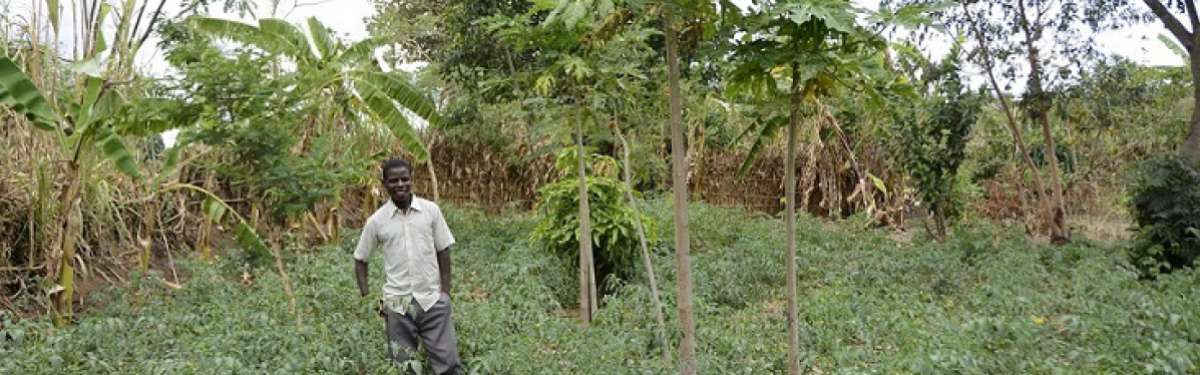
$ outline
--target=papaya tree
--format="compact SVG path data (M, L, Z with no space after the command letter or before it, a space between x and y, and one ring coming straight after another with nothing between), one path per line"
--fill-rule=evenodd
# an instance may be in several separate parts
M911 15L906 18L895 18L866 12L856 8L847 0L816 0L812 1L780 1L765 5L750 15L741 27L742 36L734 49L734 70L729 83L730 96L750 101L762 108L760 112L765 118L759 120L748 164L786 124L785 205L787 310L788 374L800 374L796 249L796 165L797 129L805 117L814 116L818 122L828 120L830 116L821 103L821 99L832 95L840 88L848 87L870 96L878 97L885 93L911 91L897 77L887 71L882 54L888 45L877 33L861 25L859 19L880 19L896 23L914 23L919 12L912 9L895 13ZM861 194L870 194L865 176L860 176Z
M664 55L668 76L668 121L670 133L674 232L674 241L676 256L676 283L678 294L677 310L681 334L678 357L680 374L693 375L699 370L695 359L696 343L693 284L691 270L691 253L688 204L690 199L688 187L688 167L686 138L683 121L683 94L680 87L680 68L681 34L695 36L689 39L694 42L712 37L716 31L729 23L740 21L740 9L729 1L669 0L651 8L651 12L660 16L664 35ZM690 43L693 48L698 43Z

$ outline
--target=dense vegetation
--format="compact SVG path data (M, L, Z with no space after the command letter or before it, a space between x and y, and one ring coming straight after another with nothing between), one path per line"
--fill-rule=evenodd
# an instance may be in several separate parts
M362 222L388 197L378 188L378 162L395 155L412 160L417 194L445 204L461 246L455 250L457 320L470 373L981 373L1195 373L1199 364L1196 263L1200 256L1200 109L1197 1L1037 0L788 0L760 2L685 0L374 0L366 37L350 41L317 17L288 17L303 1L35 0L28 9L0 6L0 373L208 373L385 373L379 323L352 291L348 251ZM1184 66L1148 66L1096 49L1103 31L1162 26L1159 43L1175 52ZM166 69L146 70L138 64L157 55Z
M910 242L894 242L887 231L833 227L806 216L800 220L803 364L808 371L830 373L1057 373L1072 374L1191 373L1200 362L1200 312L1193 303L1200 295L1195 271L1178 272L1151 282L1138 281L1138 271L1107 245L1076 245L1054 248L1031 243L1017 230L987 225L953 230L944 245L919 235ZM382 325L353 290L348 241L336 246L299 250L287 260L305 326L297 328L277 275L269 270L242 270L232 254L210 264L194 259L183 266L190 282L177 291L150 280L92 295L103 306L69 330L56 331L43 320L15 322L5 315L7 340L0 348L0 372L18 374L101 373L384 373L391 371L381 355ZM579 325L568 310L574 300L559 287L570 290L572 271L551 254L526 240L537 218L518 214L490 216L475 211L452 209L446 212L460 239L454 301L466 364L471 374L524 373L638 374L661 371L646 287L640 280L629 280L606 299L591 327ZM715 373L759 374L783 372L783 347L777 338L783 323L782 265L773 260L782 244L781 223L772 217L701 205L692 207L695 232L699 358L702 368ZM659 274L671 282L670 248L655 251ZM647 209L658 220L669 220L669 206L658 200Z

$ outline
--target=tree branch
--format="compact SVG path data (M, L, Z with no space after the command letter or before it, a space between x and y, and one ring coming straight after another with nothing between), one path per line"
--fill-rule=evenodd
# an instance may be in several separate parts
M1200 29L1200 18L1198 18L1197 11L1194 0L1185 0L1183 1L1185 4L1187 13L1191 22L1193 32L1198 29Z
M1192 53L1193 40L1193 36L1175 16L1158 0L1142 0L1164 24L1164 25L1189 53Z
M147 25L143 35L139 40L136 46L136 49L140 49L145 42L153 31L155 25L159 19L166 1L167 0L161 0L155 12Z
M148 4L149 4L149 0L144 0L142 5L139 9L137 17L130 35L136 35L139 29ZM128 49L133 50L134 44L134 38L130 38L128 42Z

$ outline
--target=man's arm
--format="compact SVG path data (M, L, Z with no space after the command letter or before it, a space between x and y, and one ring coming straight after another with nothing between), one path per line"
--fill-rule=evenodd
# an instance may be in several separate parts
M355 271L357 283L361 296L365 297L369 294L368 279L368 264L367 262L355 259Z
M451 256L451 248L447 247L441 251L437 252L437 259L440 276L441 290L449 296L451 293L451 269L452 265Z

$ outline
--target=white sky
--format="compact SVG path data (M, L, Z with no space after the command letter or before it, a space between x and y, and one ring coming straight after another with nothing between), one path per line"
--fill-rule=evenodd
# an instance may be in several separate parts
M271 14L272 0L257 0L256 14L261 17L282 17L293 22L300 23L313 15L348 41L361 40L367 36L365 19L376 12L372 0L281 0L275 15ZM1157 40L1159 34L1165 33L1165 29L1158 23L1133 26L1120 30L1103 33L1096 38L1101 51L1119 54L1140 63L1150 65L1181 65L1185 63ZM152 72L164 72L168 69L157 47L157 38L152 36L137 58L138 64L142 69ZM45 9L45 0L0 0L0 9L6 8L17 16L31 14L35 6L39 9ZM182 1L169 0L163 14L172 15L178 14ZM213 15L228 18L236 18L236 14L222 13L222 4L215 4L211 9ZM853 0L862 8L875 9L880 0ZM750 5L751 0L732 0L736 4L743 8ZM70 20L69 15L63 15L63 29L69 28ZM64 30L64 43L70 43L68 35ZM61 0L66 8L72 0ZM249 19L242 19L247 22L254 22ZM933 45L931 49L940 49Z
M352 42L367 37L365 19L376 13L372 0L280 0L272 14L272 0L256 0L255 14L259 17L281 17L295 23L302 23L309 17L315 17L338 34L342 38ZM1179 66L1186 63L1156 38L1166 30L1158 23L1138 25L1100 34L1095 38L1101 52L1115 53L1142 64ZM170 69L158 48L158 38L153 34L135 59L140 70L156 75L166 74ZM9 17L28 17L37 9L44 12L46 0L0 0L0 11L5 11ZM71 43L69 30L71 26L70 14L64 14L62 20L64 50ZM169 0L164 9L164 16L173 16L179 13L182 1ZM949 43L947 39L941 43L933 42L927 48L934 54L942 54L949 50ZM212 15L237 20L236 14L223 12L221 4L214 4L210 9ZM877 9L879 0L853 0L860 8ZM731 0L744 9L751 5L751 0ZM173 143L175 137L173 133L164 135L168 144ZM967 72L977 77L971 81L981 81L981 72ZM68 10L72 0L60 0ZM406 70L422 64L418 64L401 67ZM253 23L252 19L242 18L244 22ZM1016 82L1014 86L1023 86L1023 82ZM224 3L217 0L212 3Z

